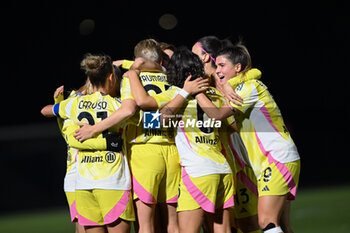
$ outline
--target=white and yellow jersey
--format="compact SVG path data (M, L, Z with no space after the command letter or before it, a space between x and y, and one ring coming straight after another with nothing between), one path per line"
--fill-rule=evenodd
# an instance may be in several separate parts
M175 143L174 138L174 132L172 128L164 129L143 129L143 111L139 110L135 115L139 117L138 125L128 125L126 134L128 143ZM141 72L139 76L140 80L146 91L150 96L155 96L153 95L159 94L167 90L170 86L167 81L167 77L165 73ZM121 100L130 99L134 99L131 90L129 79L124 77L122 81L121 88Z
M78 149L69 146L68 139L69 135L73 135L75 129L80 128L70 119L63 119L59 117L57 117L57 121L62 135L67 145L67 153L66 170L66 174L64 180L64 191L67 192L74 192L75 190L76 178L77 168L76 161L78 154ZM56 100L55 98L55 103L60 103L63 99L63 95L60 95ZM73 90L68 98L68 99L72 98L78 94L74 91Z
M181 165L185 167L188 174L189 174L193 177L199 177L212 174L221 174L232 173L229 165L225 157L221 152L222 150L221 141L219 135L219 128L224 127L224 122L219 121L215 121L207 116L194 98L192 97L176 115L180 117L172 120L165 124L165 127L177 127L175 139L176 144L181 160ZM154 97L160 107L178 94L179 88L173 87L167 91ZM224 105L224 99L218 90L211 87L206 93L207 97L218 107ZM234 123L234 118L230 117L225 122L226 125Z
M65 119L64 121L63 119L63 125L61 129L61 131L67 144L67 161L66 174L64 180L64 191L67 192L74 192L75 190L77 168L76 161L78 156L78 152L79 150L75 148L69 146L68 139L68 134L71 134L71 131L76 129L76 125L73 121L69 119Z
M130 190L131 186L129 169L126 158L123 153L119 153L105 150L79 150L77 161L78 165L78 171L76 185L76 189L103 189L126 190ZM105 95L99 92L96 92L90 95L79 96L65 100L58 104L54 105L53 110L56 116L58 116L64 119L70 119L75 124L78 122L84 122L93 125L108 117L110 115L120 107L120 101L108 95ZM117 125L108 130L112 132L119 132L121 127ZM97 137L101 139L107 132L104 132ZM106 143L102 139L101 143ZM100 147L104 148L105 144ZM92 149L96 147L89 147Z
M248 152L249 160L256 175L257 179L259 179L262 173L262 169L266 167L266 163L276 160L281 163L288 163L300 159L297 149L285 125L279 109L272 96L267 89L267 88L260 80L254 79L239 84L235 89L236 93L243 98L243 103L240 107L232 103L230 104L239 111L235 114L236 122L241 137Z

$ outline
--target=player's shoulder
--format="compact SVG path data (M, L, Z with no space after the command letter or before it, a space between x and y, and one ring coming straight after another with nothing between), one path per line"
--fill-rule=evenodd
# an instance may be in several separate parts
M254 80L248 80L243 82L238 85L237 86L235 89L236 92L247 91L252 91L254 89L267 89L266 85L261 81L256 79L252 79Z

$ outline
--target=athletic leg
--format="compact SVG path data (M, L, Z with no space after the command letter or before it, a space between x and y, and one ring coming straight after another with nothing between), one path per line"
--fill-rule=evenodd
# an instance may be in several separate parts
M109 224L107 226L108 233L128 233L130 232L130 228L131 224L129 221L125 221L125 220L119 218L119 219L114 222L115 223Z
M229 233L231 230L230 217L230 213L228 209L216 209L215 214L210 213L206 213L206 218L208 222L209 228L210 230L212 227L212 232L217 233Z
M166 232L169 233L179 233L178 219L176 211L176 208L177 204L175 203L162 203L160 204L161 214L161 221L164 226L166 226Z
M80 225L77 221L76 224L76 233L85 233L85 230L84 226Z
M258 219L258 215L253 215L255 216L250 216L245 218L237 219L237 221L239 228L243 232L248 232L257 231L261 228L259 228Z
M290 209L291 203L290 201L286 201L281 215L280 222L281 228L282 228L284 233L294 233L294 232L291 227L290 222Z
M104 226L84 226L85 230L86 233L106 233L107 231L106 232L106 227Z
M144 203L139 199L138 198L135 202L135 209L138 221L139 227L139 233L155 233L154 225L155 209L156 204L148 204Z
M271 228L279 227L280 225L279 220L282 213L283 208L287 199L287 195L282 195L284 196L263 196L259 197L258 204L258 219L260 228L264 230L265 229L267 230Z
M200 231L200 229L204 219L204 213L205 213L201 208L196 210L184 211L178 212L179 230L180 233L199 233Z

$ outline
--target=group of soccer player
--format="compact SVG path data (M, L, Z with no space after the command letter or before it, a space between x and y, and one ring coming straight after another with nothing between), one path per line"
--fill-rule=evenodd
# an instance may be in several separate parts
M227 40L221 40L214 36L206 36L195 42L191 50L185 47L177 47L150 39L140 41L134 48L135 61L121 60L113 61L109 55L87 54L80 63L86 75L86 83L64 99L64 87L58 87L54 94L55 104L45 106L41 111L44 116L56 116L63 136L68 146L67 171L64 184L72 221L76 222L76 232L115 232L128 233L133 222L135 232L146 233L166 232L171 233L199 233L201 228L206 232L222 233L237 232L266 232L270 233L293 232L289 221L290 201L295 199L300 174L300 159L295 145L284 123L278 107L261 79L261 71L252 67L250 55L247 49L241 42L234 44ZM144 124L144 113L150 113L162 126L158 129L148 129ZM204 124L208 120L214 124Z

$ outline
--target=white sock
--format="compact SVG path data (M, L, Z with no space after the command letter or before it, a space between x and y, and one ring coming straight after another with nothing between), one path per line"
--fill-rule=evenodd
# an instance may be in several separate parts
M265 233L283 233L283 232L281 228L282 227L277 226L279 227L275 227L266 231L263 232Z

